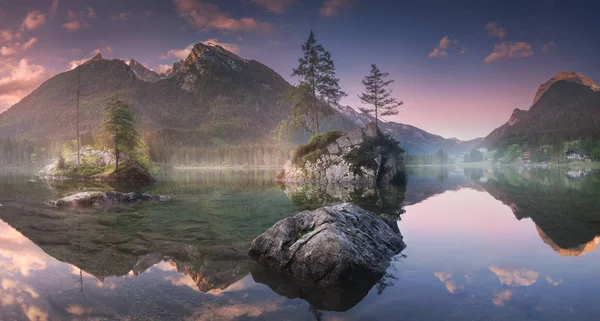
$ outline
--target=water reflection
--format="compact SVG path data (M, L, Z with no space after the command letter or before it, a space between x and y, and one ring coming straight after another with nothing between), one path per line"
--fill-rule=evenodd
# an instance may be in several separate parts
M0 320L130 319L137 320L394 320L400 315L423 319L593 320L600 311L595 292L600 285L595 268L600 261L596 248L600 238L600 204L600 175L592 170L575 179L571 170L554 170L534 168L511 169L413 168L406 188L363 190L350 187L277 186L269 172L216 171L176 172L165 176L160 183L145 190L151 193L173 195L174 201L168 204L99 213L92 211L59 211L44 207L42 201L69 192L73 185L51 186L29 182L31 177L13 174L0 179L0 254ZM247 250L252 239L277 221L298 211L341 201L356 202L378 213L394 214L393 221L399 225L408 245L406 257L396 260L386 274L365 282L358 288L320 289L264 270L248 259ZM98 186L79 184L74 188L90 190Z

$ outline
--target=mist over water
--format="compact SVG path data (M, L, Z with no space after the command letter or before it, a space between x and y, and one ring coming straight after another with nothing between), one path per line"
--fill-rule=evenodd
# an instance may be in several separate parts
M156 185L145 188L147 193L172 195L173 202L116 210L58 210L46 207L42 202L66 195L74 190L94 190L108 187L81 182L66 182L49 186L25 172L0 172L0 272L0 320L316 320L398 320L454 320L477 319L506 320L594 320L599 313L597 268L600 258L596 246L600 239L600 220L594 217L599 211L600 172L582 169L412 167L407 188L363 190L350 187L280 186L274 182L275 170L192 170L165 172ZM250 241L276 222L299 211L344 201L356 203L375 212L396 217L407 248L395 258L386 274L380 280L369 280L363 287L328 293L305 287L260 268L247 255ZM109 187L126 192L128 187Z

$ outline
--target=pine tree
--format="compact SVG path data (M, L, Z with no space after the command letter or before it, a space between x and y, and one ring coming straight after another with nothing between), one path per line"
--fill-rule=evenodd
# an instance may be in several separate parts
M101 125L102 132L100 137L102 145L105 149L111 151L115 158L115 172L118 171L120 162L125 156L134 157L140 144L139 135L136 126L134 113L130 110L130 106L125 102L121 100L116 95L110 98L105 108L105 113L103 121Z
M288 101L292 102L292 117L289 125L295 128L303 128L313 132L310 128L314 128L314 132L320 134L319 121L319 115L327 116L333 113L331 106L338 107L340 101L346 94L341 89L339 85L339 80L335 74L335 66L330 53L324 49L322 45L318 44L313 32L311 31L306 43L302 46L303 56L298 60L299 64L297 68L293 70L292 76L299 77L299 85L293 89L288 96Z
M403 103L392 96L392 90L387 87L395 81L385 79L390 75L387 73L382 73L376 65L372 63L371 68L370 75L366 76L362 83L364 85L366 90L363 94L359 95L359 99L365 104L373 105L373 108L359 108L364 114L373 115L374 113L376 125L378 127L378 118L381 117L396 115L398 114L398 109Z

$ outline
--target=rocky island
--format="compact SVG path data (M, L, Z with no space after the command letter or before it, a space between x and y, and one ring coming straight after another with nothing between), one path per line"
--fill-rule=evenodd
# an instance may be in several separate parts
M346 133L331 131L313 137L308 144L298 147L291 158L277 177L279 181L291 183L345 184L345 183L364 186L372 186L389 183L401 185L406 183L406 172L403 155L403 151L393 139L381 133L373 122L363 128L356 129Z

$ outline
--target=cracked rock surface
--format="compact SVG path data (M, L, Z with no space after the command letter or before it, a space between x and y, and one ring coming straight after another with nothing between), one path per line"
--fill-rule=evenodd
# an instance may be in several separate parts
M261 265L284 273L298 279L315 282L321 285L332 285L350 282L359 282L366 277L384 273L389 265L392 258L405 248L402 235L390 227L386 222L376 215L354 204L346 203L325 207L312 211L305 211L280 221L252 241L249 255Z

